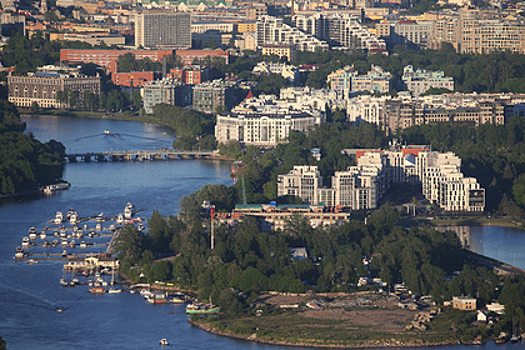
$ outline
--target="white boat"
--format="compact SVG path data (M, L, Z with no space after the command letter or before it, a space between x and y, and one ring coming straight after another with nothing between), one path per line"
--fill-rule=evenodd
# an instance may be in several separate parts
M59 231L55 230L53 234L54 237L59 237L60 235Z
M22 247L29 247L30 242L29 237L25 236L24 236L22 240Z
M30 259L26 262L29 264L37 264L38 262L39 261L32 259Z
M68 286L69 284L65 281L66 280L62 278L61 280L60 278L60 285L63 286Z
M54 219L55 224L59 225L62 224L62 223L64 219L63 215L61 211L57 211L56 213L55 220Z
M31 227L29 230L29 239L32 240L36 239L37 235L36 230L34 227Z
M75 213L72 213L69 217L70 224L76 224L78 220L78 213L74 212Z
M99 223L97 223L95 227L95 228L97 231L101 231L102 229L102 225Z
M62 238L66 238L67 237L67 233L66 229L61 229L60 232L59 236Z
M54 185L49 185L44 187L44 193L49 194L50 194L57 191L68 189L70 186L70 184L69 183L61 182L63 183L52 184Z
M118 225L122 225L124 222L124 216L121 214L119 214L116 219L116 224Z
M75 240L72 240L69 244L70 247L73 248L77 245L76 244Z
M15 254L15 258L18 259L23 258L25 256L25 252L24 251L21 247L17 247L16 250Z
M112 232L116 231L116 226L112 224L111 224L109 228L110 231Z
M80 249L81 248L83 249L87 247L86 242L85 241L81 241L80 245Z
M82 238L84 237L84 233L83 230L78 230L76 233L76 237L78 238Z
M62 252L62 256L65 257L69 254L68 253L67 250L63 250Z
M128 202L125 207L124 213L124 217L127 219L129 219L133 216L135 211L135 207L132 203Z
M123 291L120 289L110 288L108 291L108 293L113 294L120 293Z
M161 346L165 346L169 345L169 344L166 338L162 338L164 339L161 339L159 343Z
M45 240L47 236L46 231L47 230L43 229L40 234L40 239Z

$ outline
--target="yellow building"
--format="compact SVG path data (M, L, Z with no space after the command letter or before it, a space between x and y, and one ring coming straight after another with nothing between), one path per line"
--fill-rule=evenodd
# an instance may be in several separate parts
M255 32L256 30L256 21L248 21L244 22L238 23L237 27L237 31L242 34L242 33L249 32Z
M463 296L459 297L453 297L452 302L452 306L454 309L461 310L476 310L477 308L477 304L476 306L477 300L474 298L469 297L471 296Z
M276 55L280 57L287 57L288 62L289 61L293 61L291 60L295 59L296 53L295 45L279 44L266 44L262 45L262 54L265 55Z

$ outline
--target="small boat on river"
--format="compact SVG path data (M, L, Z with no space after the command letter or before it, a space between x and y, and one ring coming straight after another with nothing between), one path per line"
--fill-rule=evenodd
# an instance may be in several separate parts
M107 292L105 288L101 287L96 287L98 286L94 287L88 290L92 294L105 294Z
M29 239L32 240L36 239L37 237L37 233L35 227L31 227L29 230L28 235L29 235Z
M169 343L166 338L162 338L164 339L161 339L159 343L161 346L165 346L169 345Z
M54 221L54 223L58 225L62 224L62 223L64 219L64 217L61 211L57 211L56 214Z
M189 314L210 314L219 313L220 311L220 306L211 305L207 304L200 304L195 303L191 304L186 305L186 313Z

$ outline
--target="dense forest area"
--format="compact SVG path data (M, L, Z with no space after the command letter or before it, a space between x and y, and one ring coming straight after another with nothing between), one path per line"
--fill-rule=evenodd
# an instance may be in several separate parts
M430 227L412 228L409 232L396 225L399 216L394 208L387 205L371 214L367 222L352 220L339 227L324 227L312 228L306 220L299 216L291 216L284 231L261 232L254 218L247 217L237 226L217 225L215 229L216 244L212 255L210 248L210 231L202 227L198 199L194 198L193 204L184 203L183 211L179 217L164 217L156 211L150 220L147 234L139 232L132 224L122 229L117 246L122 271L137 282L167 281L181 288L198 291L200 300L210 300L224 307L226 316L244 315L251 302L263 291L302 292L313 289L319 292L353 292L358 290L357 281L362 276L379 277L390 284L402 281L415 296L430 295L440 303L459 295L476 295L480 307L498 298L501 302L512 306L499 327L505 327L515 315L524 323L525 297L519 290L525 281L522 276L507 280L502 289L500 279L488 268L479 266L476 261L471 261L454 232L439 232ZM291 259L290 247L306 247L310 259ZM214 192L217 197L228 196L228 187L221 185L206 185L204 191ZM158 254L177 256L173 259L153 261ZM459 276L446 279L456 270L462 271ZM369 265L363 264L363 256L372 258Z
M64 166L63 161L65 154L65 147L59 142L52 140L46 143L42 143L34 138L33 134L24 134L25 126L21 121L16 107L7 101L0 101L0 195L10 195L21 192L35 190L38 186L51 184L61 180Z

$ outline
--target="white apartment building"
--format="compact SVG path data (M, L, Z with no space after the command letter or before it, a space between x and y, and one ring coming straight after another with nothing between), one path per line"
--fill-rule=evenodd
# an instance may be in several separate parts
M305 133L311 129L316 123L317 118L310 114L298 112L280 113L262 113L250 112L248 113L230 113L217 116L215 131L215 136L218 143L225 143L229 141L234 140L246 145L254 145L259 147L268 148L274 147L279 143L285 142L288 137L291 129Z
M418 69L414 70L413 66L409 65L404 67L402 80L408 91L411 91L415 96L419 96L431 88L442 88L450 90L454 90L454 81L452 77L446 77L443 71L429 71Z
M282 17L280 18L264 15L266 16L261 16L257 19L256 30L257 45L260 49L264 44L286 44L295 45L296 50L301 51L307 51L314 52L318 50L327 50L330 46L324 41L320 40L309 34L304 33L298 29L283 23Z
M255 74L276 74L280 75L284 78L292 82L294 82L298 74L298 67L291 65L282 63L278 63L264 62L265 61L257 63L257 64L252 71Z
M300 197L305 203L312 204L318 204L318 189L322 186L323 180L317 167L318 166L294 166L294 169L285 175L279 175L277 180L278 196L283 196L290 195L296 197Z
M369 50L373 48L380 49L386 49L386 44L384 40L378 38L369 31L366 27L361 25L358 17L354 15L345 13L322 12L311 15L293 15L292 20L294 26L303 32L312 35L321 40L326 41L332 46L335 46L352 49Z

